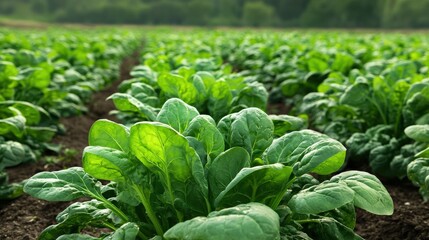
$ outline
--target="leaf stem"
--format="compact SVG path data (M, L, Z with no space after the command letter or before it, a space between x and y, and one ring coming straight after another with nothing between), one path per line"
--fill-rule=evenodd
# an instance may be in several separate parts
M296 177L295 177L289 181L282 190L276 197L272 203L270 207L274 210L278 207L281 201L289 188L293 183L295 181Z
M141 190L137 185L133 185L133 187L137 194L144 207L149 218L154 226L156 231L159 236L163 236L164 234L164 232L158 219L155 214L149 201Z

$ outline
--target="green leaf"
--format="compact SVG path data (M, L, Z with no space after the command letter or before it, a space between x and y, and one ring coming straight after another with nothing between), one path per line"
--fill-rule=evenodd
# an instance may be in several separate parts
M302 130L302 129L306 127L306 122L304 119L297 117L286 115L269 115L269 117L273 123L274 125L274 135L279 137L289 132Z
M102 196L101 191L101 184L99 183L85 172L81 167L73 167L68 169L54 172L41 172L28 179L24 186L24 191L34 197L49 201L70 201L82 197L95 197Z
M407 169L407 173L408 177L415 185L419 186L419 190L425 201L429 201L429 158L419 158L409 164Z
M262 157L266 163L282 163L288 166L293 166L294 173L298 176L311 172L323 175L327 175L339 170L345 161L346 149L341 143L324 135L311 130L302 130L287 134L273 141L273 142L265 151Z
M253 202L259 202L267 205L277 207L279 198L282 198L290 180L292 172L292 168L281 164L273 164L269 165L260 166L249 168L243 168L219 195L215 200L215 207L220 208L234 206L238 204Z
M141 117L147 120L155 121L156 120L157 110L151 106L148 105L139 101L139 100L128 94L120 93L116 93L112 95L106 100L113 100L115 106L119 111L130 112L138 113Z
M24 135L26 120L22 115L18 115L16 116L10 117L2 119L0 119L0 135L4 135L8 133L14 133L12 134L19 138L23 136Z
M89 136L88 140L90 146L96 146L107 147L122 151L126 153L130 152L128 140L129 136L129 130L124 126L111 121L109 120L103 119L101 120L97 120L92 126L89 132Z
M188 141L176 131L167 125L161 123L147 122L140 122L131 127L130 143L131 151L148 169L159 176L164 187L167 202L172 205L175 201L180 200L195 214L203 214L208 212L207 205L208 189L207 182L205 178L202 163L194 149L190 147ZM179 221L182 217L181 214L177 214Z
M354 205L367 211L379 215L392 215L394 209L393 202L389 194L386 189L379 180L375 176L365 172L357 171L348 171L337 175L332 178L330 182L344 183L351 189L354 191Z
M411 138L416 141L420 142L429 143L429 125L412 125L414 126L410 126L405 129L405 134L410 138Z
M320 59L316 58L310 58L308 61L308 70L311 72L323 72L329 68L329 65L324 61Z
M246 167L250 167L250 157L248 153L245 149L238 147L234 147L222 153L216 158L207 167L207 177L209 185L211 196L214 200L220 194L242 169Z
M66 234L57 238L57 240L101 240L100 238L94 237L84 234Z
M345 74L349 73L348 72L352 67L354 63L354 59L351 55L344 53L337 53L335 57L335 59L332 65L331 69L335 71L341 72Z
M124 182L126 174L125 173L125 169L133 168L133 166L129 164L128 158L128 154L118 150L112 148L95 146L89 146L84 149L82 162L85 172L98 179L107 180L118 182Z
M51 77L49 72L42 68L29 68L21 72L19 77L25 82L25 84L31 87L39 88L40 89L44 89L48 87L51 81Z
M227 147L232 147L236 146L245 148L249 153L252 159L259 157L266 148L272 143L273 139L274 126L273 122L269 119L268 115L258 108L247 108L237 113L229 115L221 119L221 120L218 124L219 131L223 134Z
M417 68L415 64L411 61L399 61L393 66L388 74L388 79L394 81L402 80L403 79L410 78L416 74L417 72Z
M156 120L159 122L164 123L170 126L182 134L186 130L192 119L193 119L200 114L197 109L187 104L180 99L174 98L166 101L160 111L158 115Z
M256 107L265 110L267 105L268 97L268 93L266 89L261 83L255 82L250 84L249 84L244 88L241 90L235 103L237 103L234 105L241 105L249 107Z
M113 225L112 221L109 216L113 213L104 207L103 203L95 200L90 201L74 203L65 209L63 212L59 213L56 219L59 223L48 227L40 234L39 238L46 240L55 240L62 235L67 234L76 233L77 229L82 229L88 226L95 227L105 227L103 223L108 223Z
M299 91L302 86L302 84L299 80L293 79L287 79L280 84L281 91L284 96L288 97L292 97L296 95Z
M179 98L188 104L193 105L197 102L199 93L194 85L185 78L181 76L170 73L161 73L158 78L158 82L159 86L168 98Z
M210 115L217 121L229 113L230 113L230 110L233 96L232 95L231 90L228 84L225 80L219 80L215 82L214 82L211 88L210 87L209 96L208 107Z
M196 240L200 239L215 240L221 239L238 240L246 239L253 240L273 240L280 239L280 233L279 218L277 214L267 206L257 203L249 203L211 213L206 217L198 217L175 225L165 233L164 238L168 240L177 240L181 239Z
M57 129L56 128L48 127L33 127L27 126L26 129L27 135L40 142L51 142L51 141L56 134L57 133Z
M356 210L353 202L351 202L339 208L334 209L330 211L323 213L319 214L324 216L325 217L329 217L333 218L342 224L352 229L354 229L356 225Z
M23 193L23 187L22 183L14 183L10 184L0 185L0 200L9 200L14 199L22 195Z
M6 82L10 81L11 78L16 76L17 74L18 76L18 70L15 66L14 63L6 61L0 61L0 82Z
M287 205L291 208L292 211L297 213L304 214L317 214L323 212L329 211L343 206L348 203L352 202L354 197L354 193L352 189L342 184L336 183L325 182L320 184L303 190L299 192L291 198Z
M114 232L111 236L107 236L104 240L136 240L139 232L139 228L137 224L133 223L130 222L123 225Z
M135 224L130 222L123 225L110 235L100 238L93 237L88 235L80 234L66 234L61 236L56 240L133 240L137 239L138 233L139 233L139 229L138 225Z
M11 141L7 141L7 142L0 144L0 170L5 169L3 168L15 166L20 164L36 160L36 157L32 150L29 147L18 142Z
M15 109L19 111L20 115L22 115L26 120L26 124L29 125L34 125L39 124L39 123L41 119L41 114L42 112L45 116L49 116L49 113L47 112L42 108L28 102L20 101L5 101L0 103L0 105L11 106Z
M351 86L347 88L347 89L341 97L340 100L340 104L344 105L348 105L360 108L367 106L371 106L370 100L369 100L371 96L370 87L367 83L362 82L358 82Z
M330 240L334 239L349 240L363 240L363 238L358 235L350 228L340 223L332 218L324 217L322 218L309 220L303 223L301 223L304 227L304 231L311 237L315 239L322 240Z
M223 136L217 128L214 120L210 116L206 115L197 116L190 122L188 127L183 134L186 136L190 136L195 138L203 144L206 153L212 159L216 158L219 154L223 152L225 148L225 144Z

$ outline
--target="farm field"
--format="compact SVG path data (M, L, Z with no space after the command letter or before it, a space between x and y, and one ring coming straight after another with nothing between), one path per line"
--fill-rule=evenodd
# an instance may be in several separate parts
M429 37L424 33L375 33L335 31L303 31L166 28L135 28L117 30L112 28L25 30L0 29L0 239L354 239L429 239L429 229L429 115Z

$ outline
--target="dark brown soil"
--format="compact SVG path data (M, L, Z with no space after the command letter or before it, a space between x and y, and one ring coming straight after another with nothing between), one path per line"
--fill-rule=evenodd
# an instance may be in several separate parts
M65 148L77 150L77 154L68 157L69 160L54 164L45 164L43 159L37 163L18 166L7 170L9 174L11 182L21 181L30 177L36 173L43 171L55 171L74 166L81 166L82 149L87 146L87 139L89 130L94 121L104 118L115 120L108 112L115 109L112 101L106 101L107 97L116 92L117 87L121 81L130 78L129 73L131 68L138 63L138 58L139 54L136 52L132 56L127 58L122 62L121 69L120 78L103 91L94 94L88 106L89 112L85 115L61 119L61 123L66 127L67 131L66 135L62 136L56 136L53 142L61 145ZM33 198L27 195L25 195L17 199L10 201L0 201L0 240L8 240L37 239L42 230L55 223L55 216L71 203L51 203Z
M288 114L290 112L291 108L291 106L287 105L284 103L272 103L268 105L267 109L267 113L272 114L280 115L284 114Z
M424 203L418 192L418 188L415 187L409 182L405 180L404 181L386 182L384 184L394 200L395 211L392 216L377 216L369 213L362 210L358 210L356 231L364 238L370 240L425 240L429 239L429 204Z

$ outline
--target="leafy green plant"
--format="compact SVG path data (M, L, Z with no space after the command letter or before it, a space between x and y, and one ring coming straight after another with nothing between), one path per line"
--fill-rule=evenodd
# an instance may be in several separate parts
M95 239L86 235L76 235L86 227L100 227L112 229L112 234L103 235L101 239L109 239L118 234L128 234L129 239L148 239L156 236L168 239L219 239L227 236L231 239L276 239L300 236L305 239L323 238L362 239L353 232L355 215L354 208L358 207L375 214L390 215L393 211L393 204L389 195L378 179L371 174L355 171L341 173L321 183L309 174L329 175L338 170L344 163L346 149L337 141L311 130L293 131L275 139L274 125L269 116L257 108L248 108L223 117L217 125L211 117L199 114L198 110L179 99L170 99L163 106L156 117L157 122L140 122L128 127L106 120L99 120L91 128L89 138L90 146L85 149L83 159L83 168L77 167L59 171L38 173L26 182L24 190L31 195L49 201L68 201L88 196L92 200L73 204L57 217L58 224L47 227L40 237L44 239L68 238ZM99 180L111 181L104 186Z
M408 165L407 170L408 178L416 185L420 187L419 191L425 201L429 201L429 125L414 125L406 128L404 133L409 137L417 142L413 145L418 147L416 150L417 153L413 157L417 158Z
M203 113L207 113L217 121L224 116L230 113L238 111L247 107L257 107L264 110L267 104L268 94L262 84L255 82L246 82L244 78L231 74L216 78L215 75L209 72L197 72L194 68L182 67L172 72L154 72L151 68L138 66L130 73L136 78L123 82L119 88L121 93L116 93L109 97L114 103L116 107L119 111L118 115L128 122L136 122L138 119L143 120L155 120L155 116L164 102L171 98L180 98L185 102L195 107Z
M16 30L9 32L3 29L0 35L0 171L2 175L0 199L18 197L22 191L22 183L8 184L8 178L4 169L38 159L45 150L58 151L58 146L50 143L55 134L63 132L63 128L59 122L59 118L79 114L86 111L85 103L89 101L92 93L101 89L117 77L119 70L118 63L124 55L134 48L138 42L133 35L124 34L120 37L109 31L90 35L85 33L63 32L56 29L52 35L48 32L38 33L23 32Z

